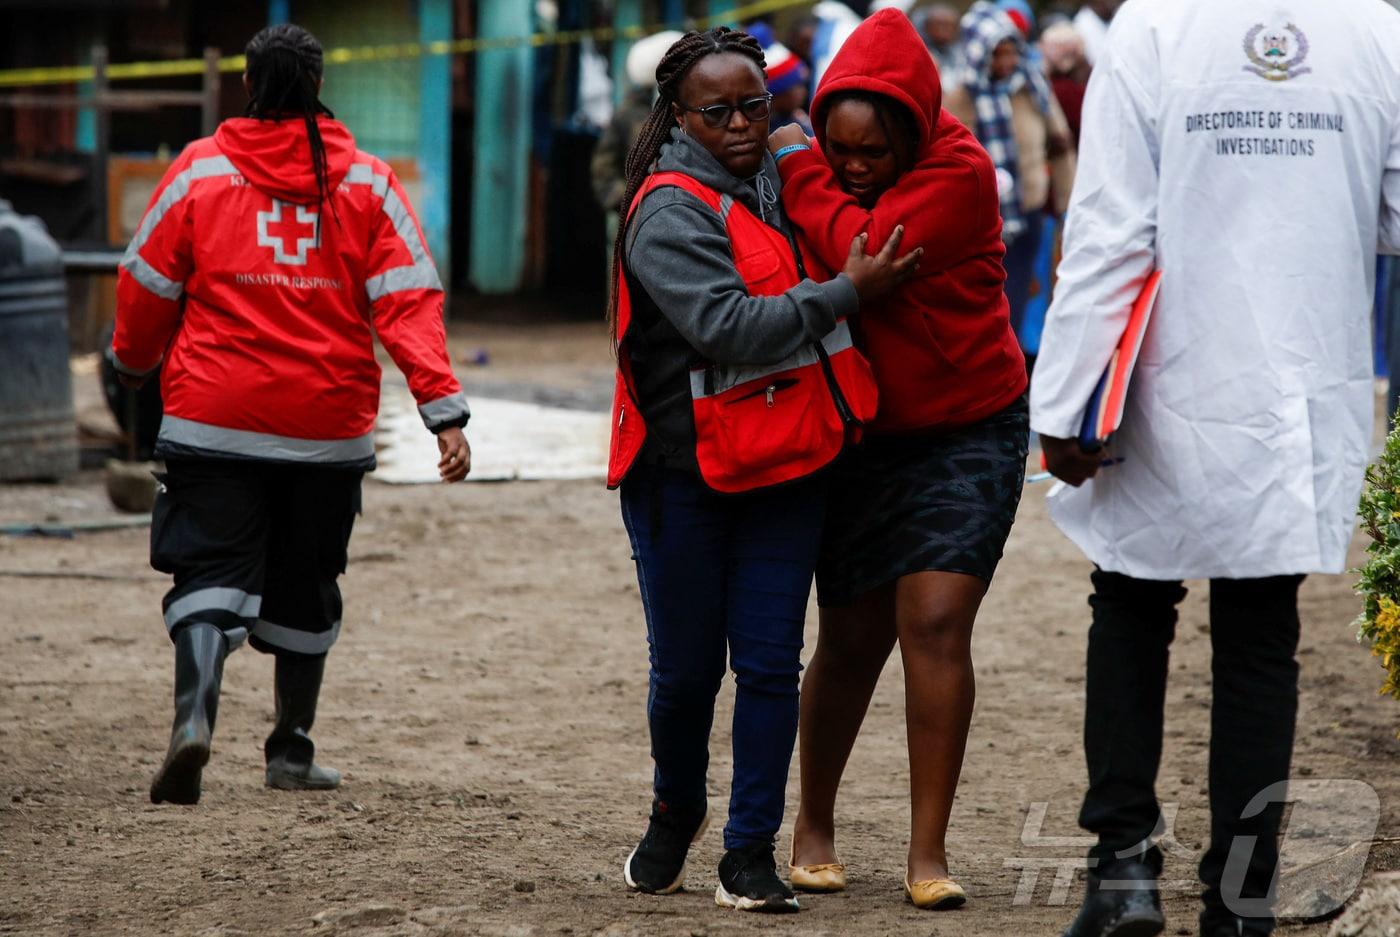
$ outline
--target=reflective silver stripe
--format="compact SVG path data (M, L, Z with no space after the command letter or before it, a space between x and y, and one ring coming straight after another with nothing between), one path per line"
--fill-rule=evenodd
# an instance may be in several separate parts
M174 444L206 450L280 461L347 463L367 460L374 455L373 432L349 439L320 440L296 438L228 428L194 421L166 414L162 421L158 439Z
M174 177L142 220L129 246L124 262L143 246L168 210L187 195L192 181L212 177L239 174L228 157L220 155L195 159L188 168Z
M846 319L841 318L837 320L836 327L822 339L822 343L828 355L834 355L852 348L853 341L850 329Z
M408 208L394 190L390 189L385 192L382 206L391 223L405 244L416 266L432 265L426 247L421 238Z
M193 161L189 170L195 179L238 174L238 170L226 156L219 155L200 158Z
M375 173L373 164L355 163L348 170L345 181L353 185L369 185L373 193L383 199L382 208L409 252L414 264L390 269L366 281L367 293L371 303L390 293L412 289L442 289L441 281L408 208L395 190L390 187L388 175Z
M734 204L734 199L729 195L726 194L721 196L720 205L720 213L722 220L726 222Z
M328 631L314 633L292 629L260 619L252 629L252 636L277 648L298 653L314 655L326 653L337 640L341 625L338 620Z
M693 399L700 399L722 393L740 384L759 380L773 375L818 363L819 359L814 344L808 344L782 361L772 365L725 367L715 366L711 368L713 379L712 389L706 393L706 368L697 368L690 371L691 390ZM830 357L854 347L848 323L841 318L834 329L823 338L822 344Z
M364 163L355 163L350 167L345 178L347 184L369 185L373 193L382 198L388 190L388 177L383 174L376 174L372 165Z
M168 630L173 630L180 622L200 612L217 611L226 611L243 618L256 618L261 608L261 596L248 593L240 589L229 587L210 587L191 592L172 602L165 612L164 619Z
M184 291L184 284L168 278L154 268L134 250L129 250L121 264L139 284L152 293L168 300L178 300Z
M391 293L414 289L424 289L441 290L442 286L434 266L430 263L425 265L416 265L393 268L380 275L373 277L366 282L366 288L369 299L373 302Z
M463 391L458 393L422 404L417 408L425 424L429 428L463 416L470 416L470 409Z

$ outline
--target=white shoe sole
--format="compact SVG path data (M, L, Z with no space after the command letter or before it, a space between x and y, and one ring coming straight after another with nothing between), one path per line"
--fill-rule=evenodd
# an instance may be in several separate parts
M680 890L684 881L687 863L683 862L677 878L665 888L651 892L653 894L668 895ZM633 878L630 867L640 843L631 852L624 864L624 879L629 888L636 890L641 890ZM706 831L710 822L710 812L707 804L706 811L701 823L691 841L691 845L697 842Z
M717 905L741 911L768 913L786 913L801 910L796 896L785 900L780 905L771 905L759 900L730 894L721 883L717 888L715 895L715 901Z

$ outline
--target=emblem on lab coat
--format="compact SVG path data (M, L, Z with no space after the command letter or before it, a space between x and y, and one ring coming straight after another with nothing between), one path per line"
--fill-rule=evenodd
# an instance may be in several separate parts
M1244 66L1244 70L1271 81L1283 81L1312 72L1310 68L1302 67L1310 49L1306 36L1296 25L1289 23L1281 30L1267 31L1265 24L1257 24L1246 34L1243 45L1251 64Z

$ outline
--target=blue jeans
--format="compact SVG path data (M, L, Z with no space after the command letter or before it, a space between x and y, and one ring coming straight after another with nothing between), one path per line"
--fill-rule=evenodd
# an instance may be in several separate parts
M737 682L733 725L733 772L728 822L723 833L725 849L774 841L783 817L785 787L797 730L800 662L806 608L821 537L825 499L824 481L810 479L771 490L735 496L715 495L691 472L638 464L621 487L621 507L637 566L650 652L648 708L656 799L668 805L694 811L704 810L714 702L726 669L726 651Z

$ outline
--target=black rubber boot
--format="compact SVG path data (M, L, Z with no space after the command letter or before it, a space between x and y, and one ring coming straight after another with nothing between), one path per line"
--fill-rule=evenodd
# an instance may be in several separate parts
M266 767L265 778L268 787L286 790L329 790L339 786L342 777L337 770L314 765L314 745L309 736L314 720L325 664L326 655L310 656L287 653L276 655L275 676L276 723L265 744Z
M1145 863L1132 860L1122 860L1089 872L1085 898L1078 915L1061 937L1153 937L1164 930L1165 921L1161 911L1155 871Z
M175 716L169 748L163 764L152 782L150 797L153 803L196 804L200 799L202 769L209 759L219 697L223 666L227 653L227 640L219 627L197 621L185 627L175 635Z

